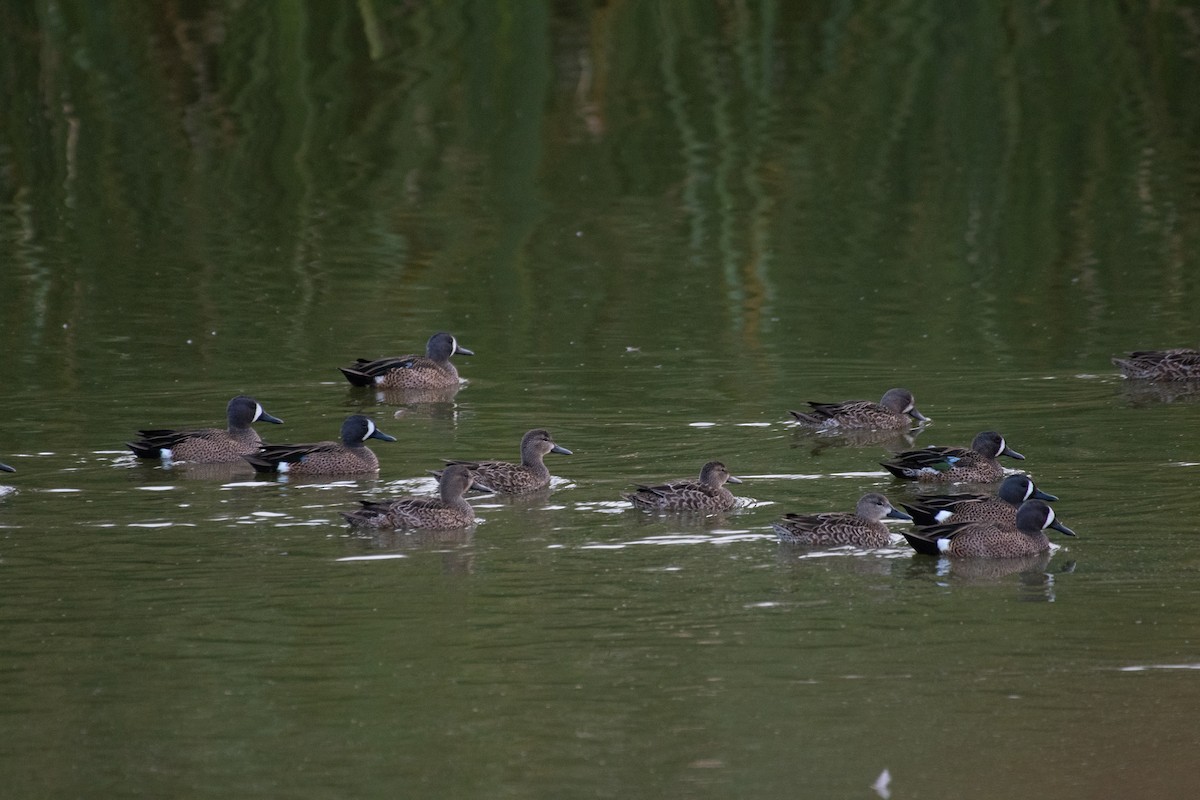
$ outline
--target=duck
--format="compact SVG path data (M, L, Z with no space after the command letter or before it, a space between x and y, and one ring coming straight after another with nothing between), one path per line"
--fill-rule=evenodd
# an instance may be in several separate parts
M1028 476L1023 474L1014 474L1004 478L995 496L980 494L922 495L909 502L900 502L918 526L934 525L945 522L990 521L1015 522L1016 512L1020 505L1027 500L1034 499L1050 502L1058 501L1058 497L1040 490Z
M994 431L983 431L975 437L970 448L932 446L919 450L899 452L891 461L881 462L882 466L898 478L928 482L966 482L989 483L1001 480L1005 472L996 459L1001 455L1018 460L1025 460L1023 455L1007 446L1002 435Z
M809 402L810 411L789 411L793 418L803 426L815 430L827 431L834 430L899 430L912 428L914 422L921 423L930 420L916 408L914 397L908 389L893 388L886 391L878 403L865 400L854 400L835 403Z
M450 358L455 355L473 356L474 352L459 345L455 337L447 332L437 332L429 338L424 356L414 354L374 360L359 359L350 367L339 368L352 385L362 387L373 387L381 389L436 389L455 388L459 386L459 375Z
M146 429L137 431L141 439L126 444L136 457L143 459L161 459L174 462L209 463L239 463L243 456L256 452L263 442L252 424L258 422L282 424L282 420L267 413L259 402L250 396L240 395L229 400L227 407L227 428L179 429Z
M475 524L474 511L464 497L474 480L470 470L463 464L451 464L440 472L438 498L407 498L382 501L361 501L362 509L341 513L353 526L386 529L454 529L470 527Z
M1043 500L1027 500L1019 508L1014 522L984 521L950 523L924 527L912 532L902 531L905 538L918 553L930 555L944 555L967 558L1021 558L1048 551L1051 543L1044 531L1049 527L1069 536L1076 536L1075 532L1058 521L1052 508Z
M698 479L680 479L653 486L635 484L636 490L621 496L635 507L645 510L672 511L724 511L732 509L736 504L736 497L723 485L727 483L740 484L741 480L731 475L725 465L718 461L710 461L703 466Z
M1113 364L1119 367L1126 378L1159 381L1200 380L1200 351L1183 348L1175 349L1135 351L1123 357L1112 357Z
M912 521L912 517L894 508L886 496L878 493L866 493L858 501L854 513L838 512L809 515L789 514L772 525L782 542L822 546L836 546L849 545L867 548L879 548L889 545L892 539L887 526L882 520L888 518Z
M445 462L448 466L461 465L468 468L477 487L501 494L525 494L546 488L549 484L551 475L543 460L545 455L550 453L573 455L572 451L556 443L548 431L540 428L530 430L523 435L521 443L521 462L517 464L499 461L471 461L449 460ZM433 474L440 475L440 471Z
M378 457L364 444L369 438L393 443L396 438L379 430L371 419L362 415L351 415L341 425L340 441L327 441L304 444L265 445L255 453L241 457L258 472L319 475L353 474L379 471Z

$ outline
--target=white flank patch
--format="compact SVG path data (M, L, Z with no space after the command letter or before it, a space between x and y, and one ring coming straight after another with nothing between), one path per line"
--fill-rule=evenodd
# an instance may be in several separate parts
M944 510L936 513L934 519L938 522L944 522L952 516L953 516L953 512Z
M290 471L291 466L290 462L280 462L277 466L278 472L282 473L286 473Z
M937 545L940 552L945 553L949 552L951 545L951 540L945 538L937 540Z

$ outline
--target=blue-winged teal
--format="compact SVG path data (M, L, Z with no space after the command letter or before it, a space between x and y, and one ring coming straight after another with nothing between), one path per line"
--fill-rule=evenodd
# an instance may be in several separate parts
M974 439L970 449L931 446L921 450L905 451L897 454L890 461L882 462L882 466L898 478L928 482L967 482L986 483L998 481L1005 476L1003 469L995 459L1001 455L1024 461L1024 456L1008 447L1000 434L994 431L986 431L978 434Z
M740 479L730 475L724 464L716 460L704 464L698 479L682 479L652 486L635 484L637 490L621 496L636 507L647 510L682 511L723 511L731 509L736 505L736 497L723 485L727 483L741 483Z
M1200 351L1180 348L1154 351L1136 351L1123 358L1113 358L1112 362L1121 369L1126 378L1164 381L1179 380L1200 380Z
M261 448L256 454L242 456L257 472L319 475L352 474L379 471L378 457L365 445L366 440L372 438L387 442L395 442L395 438L377 429L373 420L361 415L352 415L345 420L341 427L341 441L327 441L315 443L268 445Z
M933 525L946 522L992 521L1014 522L1017 510L1022 503L1030 499L1057 501L1057 497L1040 490L1027 475L1015 474L1005 478L995 496L975 494L933 495L920 495L912 501L900 503L912 516L917 525Z
M773 528L783 542L822 546L850 545L867 548L880 548L888 545L891 539L887 525L881 521L887 518L911 520L909 515L895 509L884 495L877 493L866 493L859 500L854 513L835 512L810 515L788 514L773 524Z
M572 455L571 451L555 443L549 432L543 429L534 429L527 432L521 440L521 464L497 461L482 461L478 462L455 460L446 461L447 465L463 465L471 471L475 485L480 488L503 494L521 494L537 491L549 485L551 475L543 460L544 456L549 453Z
M929 419L916 409L912 393L903 388L892 388L885 393L879 403L861 400L832 403L808 402L811 410L807 412L793 411L789 412L800 425L817 430L896 430L913 428L914 422L925 422Z
M465 492L471 487L473 479L470 471L464 465L450 465L442 471L439 481L439 498L408 498L385 501L362 501L362 508L351 512L343 512L343 516L354 526L394 529L452 529L469 527L475 523L473 508L464 499Z
M0 463L0 471L9 472L16 472L15 468L3 463Z
M445 332L438 332L429 338L425 355L409 355L375 360L357 359L353 366L339 369L353 385L386 389L434 389L456 387L460 384L458 373L450 358L454 355L474 355L473 351L459 346L454 336Z
M1049 540L1044 532L1045 528L1052 528L1072 537L1076 534L1057 520L1051 507L1041 500L1027 500L1017 511L1015 522L984 521L953 523L924 527L914 532L902 532L909 544L919 553L931 555L947 555L968 558L1017 558L1044 552L1050 549Z
M142 439L126 444L137 457L147 459L163 458L168 460L198 463L239 463L242 457L255 452L262 444L260 436L251 426L259 421L281 424L282 420L267 413L257 401L247 396L238 396L231 399L227 406L227 429L210 428L188 430L158 429L137 431Z

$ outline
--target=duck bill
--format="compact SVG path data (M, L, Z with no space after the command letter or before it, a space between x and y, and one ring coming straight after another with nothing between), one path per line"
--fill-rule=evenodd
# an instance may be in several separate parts
M0 471L7 472L16 472L15 468L12 467L6 464L0 463Z
M914 407L908 411L908 415L915 420L919 422L927 422L931 420Z
M456 344L454 352L454 355L473 356L476 354L473 351L462 347Z
M394 442L398 440L394 437L379 430L375 429L367 438L372 438L387 442Z
M573 455L572 451L566 448L559 445L554 445L550 452L560 454L569 455Z
M1060 522L1055 520L1048 526L1066 535L1073 537L1077 535L1075 532Z
M259 421L277 424L283 424L283 420L274 416L263 410L257 420Z
M906 513L893 508L887 515L887 518L910 521L913 520L912 516Z
M1025 460L1024 456L1011 448L1006 446L999 454L1000 455L1006 456L1016 460Z
M727 483L740 484L744 482L741 479L731 475L726 478Z
M1029 499L1036 499L1050 502L1054 502L1058 500L1058 497L1040 490L1036 490Z

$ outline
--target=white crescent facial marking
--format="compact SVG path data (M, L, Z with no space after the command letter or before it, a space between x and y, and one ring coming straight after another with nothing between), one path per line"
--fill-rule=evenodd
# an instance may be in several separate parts
M1047 518L1042 528L1047 528L1053 523L1055 519L1055 515L1053 509L1047 506Z
M376 429L375 425L372 421L368 420L367 423L367 432L363 437L362 441L369 439Z
M252 422L258 421L261 417L264 411L261 405L256 402L255 405L256 410L252 420Z
M451 353L452 355L458 351L457 342L456 338L453 336L451 336L452 348Z
M1003 437L1001 435L999 446L999 452L1003 452L1006 448L1006 443Z
M1035 489L1034 485L1032 481L1026 481L1026 490L1024 495L1023 500L1028 500L1033 493Z

